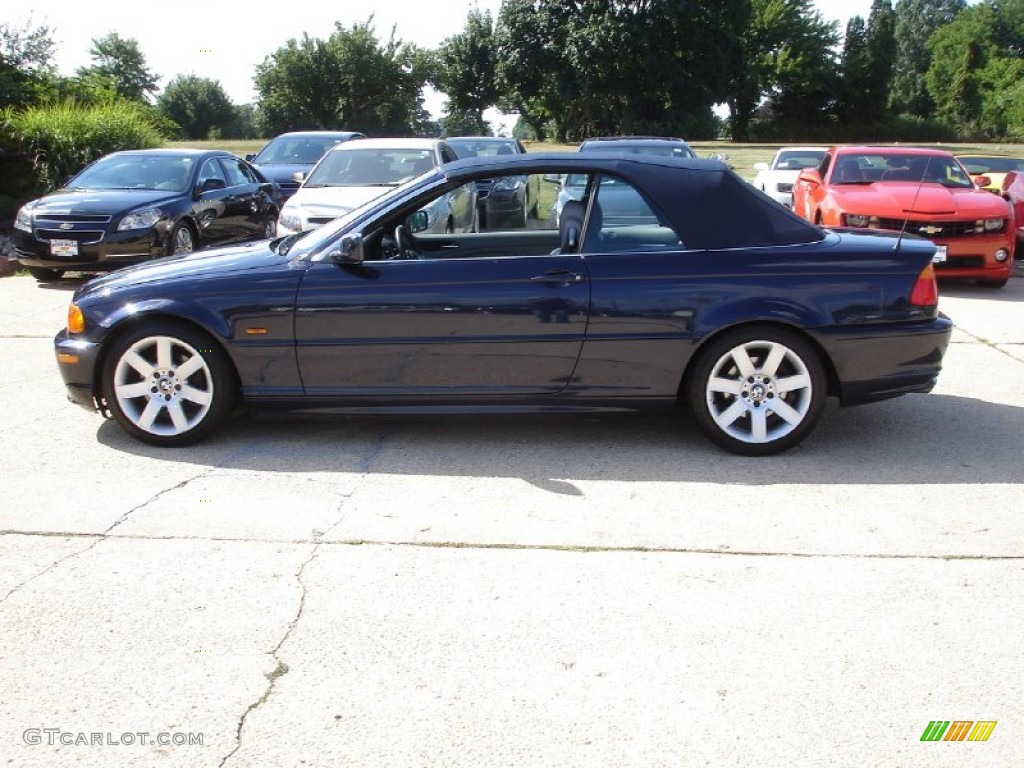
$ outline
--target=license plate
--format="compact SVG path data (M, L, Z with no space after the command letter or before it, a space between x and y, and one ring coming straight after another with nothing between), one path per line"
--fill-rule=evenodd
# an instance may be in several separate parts
M62 240L56 239L50 241L50 254L56 256L73 256L78 254L78 242L73 240Z
M941 263L947 261L947 246L943 245L936 246L936 251L933 257L933 263Z

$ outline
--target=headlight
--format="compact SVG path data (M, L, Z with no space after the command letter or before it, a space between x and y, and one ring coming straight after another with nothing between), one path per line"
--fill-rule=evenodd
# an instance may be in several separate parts
M290 211L283 211L279 217L278 222L278 227L293 232L301 232L303 227L301 217L297 211L294 210Z
M848 214L844 214L843 219L846 226L863 228L868 226L870 221L870 217L866 215Z
M16 215L14 226L13 228L27 232L32 232L32 215L26 210L28 206L26 206L19 209Z
M1005 220L1001 218L989 218L984 220L983 226L985 231L990 232L996 232L1002 230Z
M523 184L521 177L513 176L498 178L494 183L492 191L515 191Z
M118 231L149 229L165 215L160 208L144 208L132 212L123 217L117 228Z

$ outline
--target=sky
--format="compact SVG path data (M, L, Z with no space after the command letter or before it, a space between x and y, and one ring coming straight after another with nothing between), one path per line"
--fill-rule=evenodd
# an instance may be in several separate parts
M256 66L291 39L300 39L304 33L313 38L327 38L333 31L336 20L347 27L371 18L379 39L386 40L394 26L397 39L432 48L463 29L468 11L475 6L496 16L502 0L456 0L442 3L411 0L375 0L371 2L303 3L290 13L288 4L270 6L270 12L229 2L187 0L143 6L114 0L36 0L29 8L14 8L7 2L0 21L16 27L29 20L33 27L50 26L56 47L55 64L62 75L73 75L77 68L92 64L89 52L93 40L115 31L123 38L135 38L151 72L161 75L160 88L179 75L194 75L218 81L234 104L254 102L252 79ZM818 0L814 4L826 20L839 20L842 29L851 15L868 16L872 0ZM439 113L443 102L437 94L427 94L424 106L434 114Z

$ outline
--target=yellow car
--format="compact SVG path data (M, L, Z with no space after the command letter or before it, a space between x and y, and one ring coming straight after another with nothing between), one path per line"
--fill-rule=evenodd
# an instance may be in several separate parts
M968 172L975 183L987 190L1001 195L1006 174L1010 172L1024 172L1024 159L1003 156L959 154L955 156ZM979 178L987 179L987 183L979 184Z

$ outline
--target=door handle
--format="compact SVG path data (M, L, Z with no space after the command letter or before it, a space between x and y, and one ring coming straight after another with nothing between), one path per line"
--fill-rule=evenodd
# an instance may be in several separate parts
M574 273L567 270L553 270L542 275L531 277L530 281L535 283L554 284L562 285L579 283L584 281L584 276L578 273Z

